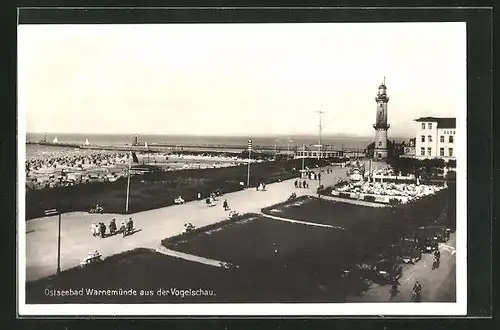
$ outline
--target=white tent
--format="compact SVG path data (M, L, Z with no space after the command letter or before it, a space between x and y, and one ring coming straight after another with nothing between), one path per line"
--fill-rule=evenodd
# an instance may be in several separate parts
M57 135L53 140L52 142L54 143L58 143L58 140Z

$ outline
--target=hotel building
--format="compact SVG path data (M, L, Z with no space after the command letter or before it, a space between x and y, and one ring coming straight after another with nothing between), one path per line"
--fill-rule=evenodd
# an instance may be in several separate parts
M456 159L456 142L455 138L456 128L456 118L450 118L426 117L415 119L416 124L415 149L415 157L420 159L433 158L440 158L445 160Z

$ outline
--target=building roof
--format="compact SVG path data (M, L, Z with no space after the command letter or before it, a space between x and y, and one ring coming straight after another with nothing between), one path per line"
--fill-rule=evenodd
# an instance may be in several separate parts
M449 118L429 117L420 117L422 118L415 119L415 121L420 122L437 122L438 124L437 128L456 128L456 118Z

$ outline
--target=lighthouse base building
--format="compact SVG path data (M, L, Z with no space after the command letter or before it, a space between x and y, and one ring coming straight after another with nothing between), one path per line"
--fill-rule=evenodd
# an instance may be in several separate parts
M376 133L375 131L375 135L374 154L373 152L374 159L386 159L388 156L387 129L389 125L387 125L387 128L379 129L378 130L375 126Z

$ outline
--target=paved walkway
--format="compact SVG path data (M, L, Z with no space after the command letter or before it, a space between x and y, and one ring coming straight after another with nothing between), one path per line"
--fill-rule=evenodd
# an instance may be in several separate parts
M321 227L328 228L332 228L336 229L345 230L345 228L338 226L329 225L317 223L308 222L291 219L287 218L279 217L267 214L262 214L263 216L276 220L306 225L311 226Z
M186 260L196 262L207 265L212 266L218 267L222 267L229 263L195 255L169 249L165 247L160 244L156 250L156 252L166 255Z
M89 251L98 250L105 257L141 247L146 248L156 249L159 240L180 234L184 224L190 222L197 227L201 227L227 219L229 212L224 210L222 206L223 199L227 199L230 207L242 214L251 212L260 213L262 208L285 201L293 191L299 196L304 195L316 195L318 180L309 180L309 189L303 189L293 188L295 179L267 185L266 191L258 191L251 189L230 193L220 198L215 207L208 207L204 200L189 202L183 205L177 205L131 214L134 220L134 226L139 229L136 233L124 238L120 235L104 238L93 237L90 232L91 223L95 221L108 224L111 217L116 217L119 223L125 215L109 214L91 214L84 212L75 212L62 215L61 243L61 270L76 267ZM54 274L57 267L57 216L33 219L26 222L26 280L30 281L49 276ZM326 186L332 184L346 176L346 168L336 167L331 174L322 173L322 183Z
M323 195L322 198L329 200L340 202L348 203L362 206L375 207L386 207L389 205L387 204L378 203L363 201L365 200L359 200L344 198L333 196L331 196Z

